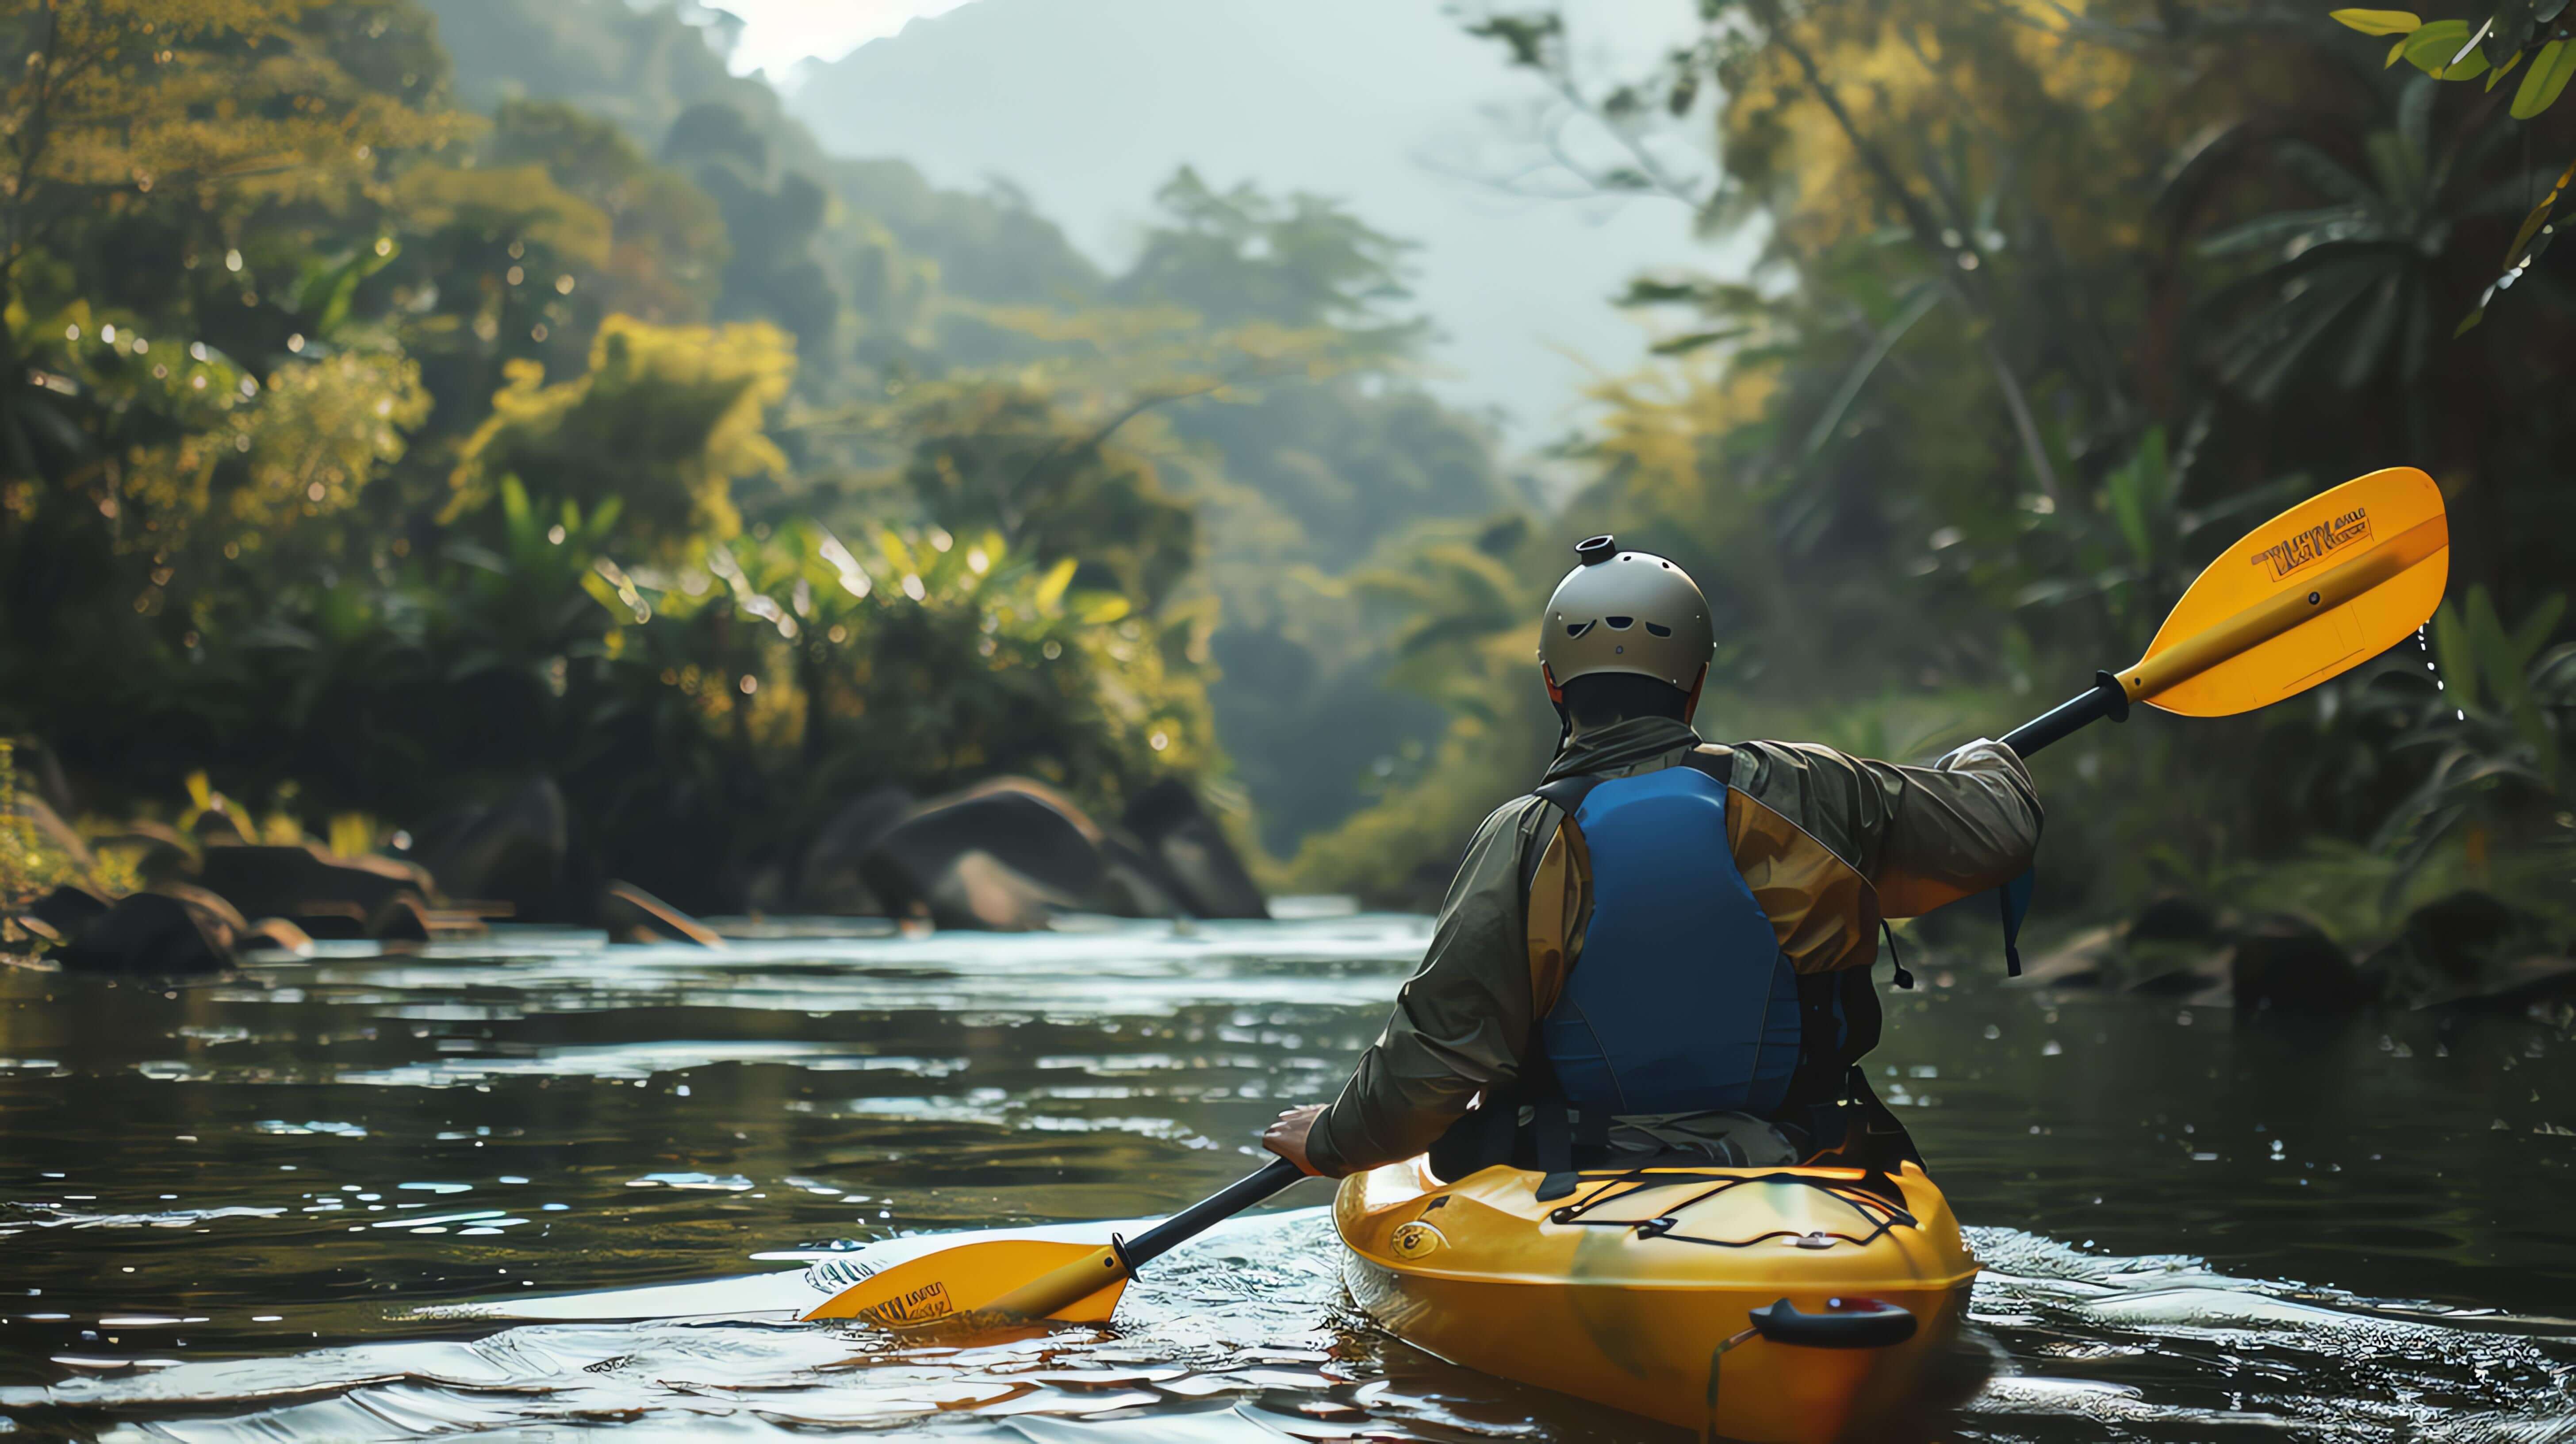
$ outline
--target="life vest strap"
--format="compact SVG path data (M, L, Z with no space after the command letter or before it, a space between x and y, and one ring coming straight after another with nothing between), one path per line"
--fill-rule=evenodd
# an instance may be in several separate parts
M1546 1201L1572 1194L1578 1179L1572 1156L1572 1138L1568 1114L1570 1106L1560 1101L1542 1100L1535 1107L1532 1127L1534 1147L1539 1167L1545 1175L1535 1195L1538 1200Z
M1598 774L1580 774L1557 779L1544 784L1533 790L1533 794L1555 805L1570 816L1579 810L1585 797L1605 779Z
M1570 1195L1576 1186L1581 1164L1586 1161L1598 1166L1609 1157L1611 1114L1583 1108L1560 1098L1541 1099L1533 1106L1532 1149L1537 1168L1545 1175L1535 1195L1541 1202Z

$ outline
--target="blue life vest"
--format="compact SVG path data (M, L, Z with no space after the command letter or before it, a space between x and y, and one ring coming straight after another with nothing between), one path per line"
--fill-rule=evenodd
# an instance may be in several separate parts
M1712 1110L1770 1113L1787 1101L1805 1051L1842 1042L1842 1009L1827 1001L1831 1019L1803 1017L1800 981L1734 861L1726 820L1728 785L1694 766L1681 765L1639 775L1593 781L1570 809L1589 856L1591 910L1579 955L1554 1006L1540 1023L1540 1039L1559 1094L1589 1114L1641 1114ZM1822 1023L1832 1039L1808 1037L1810 1024Z

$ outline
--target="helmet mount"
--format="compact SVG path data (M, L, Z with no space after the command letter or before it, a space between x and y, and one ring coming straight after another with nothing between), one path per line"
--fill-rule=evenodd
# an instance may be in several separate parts
M1562 707L1563 687L1580 677L1604 673L1634 674L1659 680L1695 699L1714 650L1714 634L1707 600L1687 573L1669 559L1651 553L1621 549L1612 535L1586 537L1575 548L1578 564L1563 577L1547 604L1537 653L1551 698Z

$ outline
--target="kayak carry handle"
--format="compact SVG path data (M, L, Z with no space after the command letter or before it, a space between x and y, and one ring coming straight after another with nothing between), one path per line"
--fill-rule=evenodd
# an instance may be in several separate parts
M1917 1331L1917 1318L1904 1307L1873 1298L1828 1299L1825 1313L1801 1313L1786 1297L1772 1305L1750 1310L1750 1324L1764 1339L1780 1344L1819 1348L1873 1348L1893 1346L1911 1339Z

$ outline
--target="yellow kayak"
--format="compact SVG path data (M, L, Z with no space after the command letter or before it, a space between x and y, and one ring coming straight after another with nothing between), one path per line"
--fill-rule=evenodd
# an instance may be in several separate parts
M1678 1168L1584 1174L1571 1195L1539 1201L1540 1173L1497 1165L1442 1186L1419 1158L1347 1178L1334 1206L1350 1292L1371 1317L1407 1341L1449 1361L1732 1440L1787 1444L1880 1438L1917 1400L1928 1362L1955 1340L1977 1265L1942 1194L1911 1161L1888 1173L1848 1168Z

